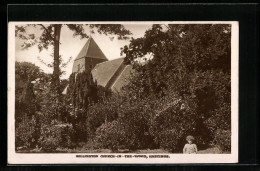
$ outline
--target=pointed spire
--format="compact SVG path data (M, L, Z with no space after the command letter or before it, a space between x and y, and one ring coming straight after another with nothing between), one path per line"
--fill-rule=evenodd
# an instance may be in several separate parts
M83 47L78 55L75 60L75 61L81 58L85 57L96 58L108 60L102 51L94 40L90 34L90 37L86 43Z

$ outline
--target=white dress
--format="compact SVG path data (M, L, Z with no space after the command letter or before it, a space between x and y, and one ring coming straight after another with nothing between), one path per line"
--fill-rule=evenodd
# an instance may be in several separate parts
M188 154L196 154L197 152L197 148L196 144L185 144L184 148L183 149L183 153Z

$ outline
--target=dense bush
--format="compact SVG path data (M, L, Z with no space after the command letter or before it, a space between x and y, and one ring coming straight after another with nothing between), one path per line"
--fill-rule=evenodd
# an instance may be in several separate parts
M16 67L16 80L24 83L21 86L22 92L18 98L18 94L16 94L15 115L16 142L16 147L20 147L25 146L28 148L34 148L38 147L48 151L54 150L59 146L67 146L71 144L71 135L74 135L72 128L64 127L64 121L68 126L68 123L71 119L68 107L65 100L61 97L54 93L53 88L51 81L52 77L39 71L39 68L29 63L18 63Z
M89 132L87 123L86 119L87 119L86 111L82 109L76 109L73 113L75 114L71 117L70 122L72 125L73 131L74 129L74 134L71 135L72 141L75 143L83 141L87 141L89 137Z
M139 113L135 113L139 110L137 109L129 109L131 110L126 110L124 114L125 116L111 122L107 122L103 124L96 130L95 135L96 135L95 140L96 142L100 143L103 148L108 148L113 150L124 149L134 150L141 149L152 148L156 147L156 145L153 140L153 137L150 135L148 121L148 116L147 118L143 115Z
M127 134L123 125L120 121L115 121L117 120L111 122L107 122L101 125L95 132L96 136L94 140L94 142L98 143L100 144L102 148L106 148L111 149L114 151L118 150L120 148L125 148L126 144L125 140L127 139L125 137Z
M15 93L16 99L19 99L21 96L23 91L26 86L27 83L32 81L38 78L40 78L44 76L45 75L47 75L41 71L40 68L31 63L25 62L15 62Z
M103 123L107 122L111 122L116 119L118 118L118 109L120 106L122 102L122 99L118 96L114 95L108 99L103 98L105 99L103 101L99 101L99 102L92 105L87 109L85 114L87 118L86 120L86 124L88 128L88 133L85 135L87 135L91 138L93 138L95 136L95 132L97 128L101 126Z
M155 145L153 141L153 137L151 135L149 131L149 124L152 112L149 105L146 105L147 101L145 100L136 99L135 101L127 101L120 107L121 111L119 112L120 122L124 125L125 129L125 148L132 150L149 148L153 148Z
M194 132L196 128L196 121L197 117L194 109L194 105L191 100L190 103L186 103L190 100L184 99L167 97L160 99L157 103L161 104L155 113L152 119L150 131L155 138L154 141L160 145L160 147L174 151L179 150L180 146L179 145L183 146L183 139L188 135Z
M196 97L191 98L187 95L181 96L171 90L168 90L168 94L161 97L151 95L143 99L132 93L134 91L124 92L124 97L123 97L108 101L105 105L112 106L112 104L118 104L114 108L112 107L107 109L101 104L97 104L95 112L92 116L97 116L97 120L105 116L107 110L109 113L118 112L118 118L112 125L111 122L114 118L109 123L101 125L96 132L96 135L103 146L103 148L116 147L132 149L132 150L137 149L161 147L176 152L180 152L186 142L185 137L190 134L196 136L196 143L200 149L208 145L212 141L216 142L216 129L222 128L220 129L230 130L230 106L228 103L223 107L211 107L204 109L202 105L207 105L208 101L201 102L200 103ZM200 93L208 93L204 86L205 92L195 93L195 96L203 96L199 99L203 100L202 97L207 98L213 98L216 102L216 97L212 95L203 95ZM108 141L102 141L102 138L111 140ZM223 93L220 98L225 99ZM219 134L217 139L222 138ZM116 126L121 128L117 130ZM104 118L103 120L98 123L104 122ZM93 110L91 107L89 111ZM223 145L220 146L222 149Z
M211 136L214 137L213 142L214 144L219 146L221 150L226 151L230 151L231 149L231 116L230 118L231 111L230 104L224 104L217 109L213 111L212 112L211 117L210 117L204 122L207 127L210 131Z
M215 144L223 151L227 151L230 152L231 150L231 131L229 130L225 130L219 129L215 131L215 134L213 142Z
M158 98L165 97L169 94L177 94L183 101L183 103L194 106L193 111L186 111L193 114L188 118L193 125L194 130L189 130L189 126L183 126L187 122L181 111L176 111L166 110L163 120L171 122L170 126L162 122L164 132L160 132L155 140L158 142L158 138L170 143L163 143L165 147L169 148L171 143L176 146L177 140L171 142L170 135L176 135L176 139L183 137L184 139L186 133L190 133L195 136L199 144L207 144L221 138L221 134L217 134L217 129L226 130L230 130L231 120L230 102L231 92L230 77L231 69L231 29L230 25L195 25L176 24L178 25L153 25L151 29L147 30L144 37L131 40L130 46L125 46L123 51L126 55L125 62L133 64L137 73L126 88L126 93L129 89L133 97L144 98L154 95ZM139 63L140 60L144 60L149 55L151 60L146 60L145 65ZM188 128L182 131L183 127ZM177 125L175 130L173 125Z
M61 136L61 129L59 128L55 125L47 124L49 125L42 125L41 128L41 135L42 135L39 140L40 147L47 151L53 151L60 145L62 141Z
M98 93L97 84L93 81L92 74L89 72L86 71L76 74L74 73L70 75L68 89L67 93L67 97L72 105L77 108L87 108L92 102L96 102L98 100L97 93Z
M37 126L37 122L35 117L29 117L25 114L19 123L17 123L17 125L15 129L15 144L16 148L21 147L34 148L36 145L39 135L38 129Z
M58 147L70 147L72 143L71 136L73 134L74 134L72 127L68 125L56 124L50 124L46 125L41 125L41 129L39 141L39 147L40 147L46 152L51 152L55 151Z
M107 103L108 99L112 92L106 88L97 85L94 81L90 72L86 71L77 74L74 73L70 75L67 95L65 97L67 105L63 108L68 108L70 115L68 122L72 123L75 133L72 137L73 142L85 142L90 140L94 137L96 129L100 126L106 121L112 121L117 117L117 113L115 109L118 105L114 103Z
M113 97L112 96L113 100L109 100L106 105L109 106L117 104L117 107L111 108L107 111L116 111L119 117L113 117L104 124L99 127L95 133L96 137L95 136L96 141L100 143L104 148L113 147L113 149L124 148L132 150L148 148L152 148L155 147L155 142L154 144L153 137L150 135L149 130L150 114L152 114L150 110L149 105L146 105L147 100L139 100L141 99L132 100L118 95ZM103 110L101 115L106 115L107 110ZM107 142L106 139L110 139Z
M39 137L39 121L37 116L36 113L39 109L39 105L36 100L34 92L32 83L28 81L24 86L23 91L18 99L18 96L15 101L15 130L15 138L16 136L15 142L16 148L24 146L31 148L35 147L37 143L37 141Z
M103 145L103 148L126 148L131 150L151 148L156 148L160 147L174 151L178 149L179 145L183 143L183 138L187 135L194 132L196 126L196 122L191 120L191 118L196 118L193 108L194 108L193 103L189 104L185 103L185 100L179 100L175 95L157 99L154 95L146 99L129 99L124 101L117 110L119 114L118 119L114 121L106 123L99 127L96 132L96 140Z

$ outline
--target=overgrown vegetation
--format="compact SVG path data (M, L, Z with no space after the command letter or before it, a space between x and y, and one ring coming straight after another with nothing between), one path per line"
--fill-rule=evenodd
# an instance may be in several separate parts
M128 149L132 151L143 149L151 149L162 148L174 152L180 152L183 147L187 135L194 135L199 148L212 144L218 147L223 151L231 151L231 87L230 83L231 69L231 30L230 25L179 25L155 25L145 33L144 38L132 39L130 45L123 48L121 52L126 54L125 63L133 65L135 72L131 77L128 85L122 88L121 92L117 94L97 85L93 79L89 71L70 75L68 93L59 99L59 103L55 102L57 98L50 83L52 77L41 72L37 77L29 79L29 75L35 75L35 71L39 72L39 68L32 66L34 72L27 73L27 83L22 92L16 88L16 147L25 146L29 148L41 148L46 151L54 151L58 148L75 148L83 142L93 144L92 148L106 148L116 151L120 149ZM26 67L16 62L16 79L24 78L19 71ZM41 78L34 85L30 82L36 78ZM17 98L19 93L22 98Z

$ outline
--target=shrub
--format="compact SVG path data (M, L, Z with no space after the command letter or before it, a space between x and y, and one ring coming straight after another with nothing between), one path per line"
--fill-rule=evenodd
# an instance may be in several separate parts
M61 136L61 129L55 125L42 125L41 128L41 136L39 140L40 147L42 147L44 151L54 151L59 146L62 141Z
M75 133L75 131L71 125L66 124L62 126L61 131L61 141L62 141L60 145L61 147L65 147L66 149L66 147L70 148L73 147L73 143L74 144L72 140L72 137Z
M154 148L155 145L153 140L153 136L150 134L149 130L150 114L152 114L152 112L150 106L145 103L148 103L144 100L137 99L139 100L133 101L135 102L128 101L124 104L122 105L121 110L119 113L120 119L125 128L125 143L126 143L125 147L131 150L134 150L148 148Z
M180 146L183 146L183 141L187 135L191 134L194 130L196 125L195 121L197 117L194 111L192 109L194 108L188 103L188 100L182 100L177 98L169 100L170 97L159 100L157 103L161 104L156 112L152 118L150 132L155 138L155 142L159 144L163 148L173 151L179 150Z
M80 109L76 109L75 114L71 119L70 121L71 121L74 132L71 136L73 142L75 142L75 143L83 141L87 141L89 137L89 129L87 123L87 114L85 110Z
M127 100L122 103L119 108L115 109L118 111L118 119L104 124L99 127L96 132L96 140L102 144L104 148L111 148L113 149L124 148L132 150L148 148L153 148L155 145L152 137L149 132L149 119L150 117L149 112L150 108L146 104L145 106L145 101L140 101L140 99L136 101L129 101Z
M79 108L87 108L91 103L92 102L96 102L98 99L98 95L97 97L98 91L98 87L96 83L93 80L92 74L89 72L85 71L80 73L79 72L76 76L74 72L70 75L68 88L67 93L67 98L74 107Z
M208 127L213 137L215 135L215 131L218 129L227 130L231 130L231 108L230 104L221 104L223 105L213 111L211 111L211 117L210 117L206 120L205 121L206 126Z
M116 107L114 103L107 103L107 97L111 96L111 91L108 89L97 85L93 80L91 73L89 71L85 71L77 74L72 73L69 79L68 92L65 98L68 103L67 105L70 106L69 112L71 115L67 117L68 122L72 123L75 133L72 137L73 142L84 142L89 141L92 137L93 139L96 129L100 126L106 121L110 121L114 120L117 116L116 110L113 109ZM63 107L66 108L66 106Z
M39 124L36 112L38 108L38 103L36 102L35 95L33 89L33 84L29 81L27 81L27 82L20 97L15 99L15 133L16 141L15 139L16 148L21 146L25 146L29 148L32 148L36 146L39 135Z
M230 151L231 142L231 108L230 104L226 103L224 103L218 108L211 113L211 117L206 120L205 123L206 127L210 130L210 133L213 138L213 142L214 144L219 146L222 151Z
M216 145L223 151L229 151L230 153L231 149L231 132L232 131L228 130L217 129L215 132L215 136L213 142Z
M171 150L175 152L181 149L186 141L185 137L190 134L195 135L200 142L204 138L201 133L197 129L197 123L198 117L194 111L196 104L192 99L178 97L177 95L169 95L158 99L156 96L151 96L147 99L133 98L127 98L122 101L121 105L109 112L118 112L118 119L101 125L95 133L97 142L102 144L103 148L110 148L114 149L121 148L126 148L132 150L151 148L156 148L160 147ZM105 110L101 113L105 114ZM110 101L108 104L113 102Z
M108 148L113 150L114 151L119 149L121 147L125 148L123 147L126 145L125 138L126 134L125 129L123 125L120 121L116 121L116 120L114 121L105 123L100 126L96 131L96 136L94 141L97 143L100 143L103 148Z
M38 138L37 132L37 128L36 121L35 117L30 118L25 114L22 119L22 121L18 123L15 129L15 142L16 148L19 147L24 146L28 148L36 147L35 146L36 142Z
M89 137L93 138L95 134L96 129L106 122L111 122L116 119L117 119L118 115L118 109L117 109L119 105L119 100L116 101L110 100L110 102L106 101L105 102L101 102L94 104L87 109L86 114L87 119L86 122L88 129L89 132L88 133Z
M39 139L39 144L45 152L53 152L59 147L70 147L72 143L71 136L74 132L71 125L61 124L49 124L47 125L42 125L41 128L41 135Z

